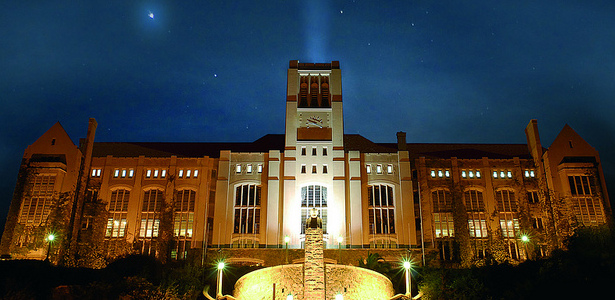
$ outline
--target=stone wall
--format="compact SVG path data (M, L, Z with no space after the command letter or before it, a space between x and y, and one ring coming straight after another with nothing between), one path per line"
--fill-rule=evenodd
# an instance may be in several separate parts
M345 300L356 299L354 300L363 299L379 300L390 299L394 294L394 289L390 280L381 274L367 269L351 266L326 264L326 299L334 299L339 292L343 295Z
M286 297L290 292L295 300L305 300L303 290L303 264L292 264L266 268L249 273L239 279L235 285L234 296L239 300L271 300L273 295L273 285L275 282L275 300L286 300ZM357 300L368 299L372 300L389 299L394 295L394 289L388 278L376 272L366 269L350 266L326 264L325 272L326 282L326 299L334 299L336 294L342 293L345 300Z
M234 296L239 300L271 300L273 295L273 285L275 284L275 300L285 300L289 293L293 294L294 299L304 299L303 294L304 289L303 282L303 264L295 264L291 265L284 265L258 270L245 275L239 279L235 285Z

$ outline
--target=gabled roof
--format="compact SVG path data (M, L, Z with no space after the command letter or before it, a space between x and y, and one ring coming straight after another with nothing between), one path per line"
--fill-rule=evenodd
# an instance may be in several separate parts
M117 157L137 157L142 155L152 157L169 157L173 155L180 157L219 157L220 150L229 150L233 152L267 152L271 150L284 151L285 138L283 134L268 134L253 142L200 142L196 143L158 142L98 142L94 144L93 157L103 157L109 155ZM526 144L447 144L425 143L408 143L408 150L412 159L420 157L439 159L447 159L454 157L461 159L480 159L485 156L491 159L531 158ZM358 151L364 153L397 153L397 143L376 143L358 134L345 134L344 139L345 151Z

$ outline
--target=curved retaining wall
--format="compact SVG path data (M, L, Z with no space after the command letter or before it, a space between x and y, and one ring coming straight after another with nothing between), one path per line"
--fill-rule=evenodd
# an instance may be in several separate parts
M275 282L275 300L285 300L289 293L293 294L295 300L303 300L303 264L293 264L266 268L255 271L245 275L238 280L235 286L234 295L238 300L271 300L273 293L273 286ZM384 300L391 298L394 294L393 286L389 279L378 273L367 269L351 266L342 265L326 264L325 272L326 280L326 299L335 299L336 293L342 293L345 300L362 299Z

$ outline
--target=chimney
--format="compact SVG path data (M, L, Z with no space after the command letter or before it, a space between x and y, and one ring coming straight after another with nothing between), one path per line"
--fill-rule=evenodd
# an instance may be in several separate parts
M405 132L401 131L399 132L397 132L397 139L398 151L407 151L406 134Z

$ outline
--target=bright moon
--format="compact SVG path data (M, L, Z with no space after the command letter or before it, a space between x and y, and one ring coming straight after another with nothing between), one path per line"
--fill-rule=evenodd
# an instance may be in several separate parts
M153 12L149 11L148 16L152 19L154 19L154 15Z

